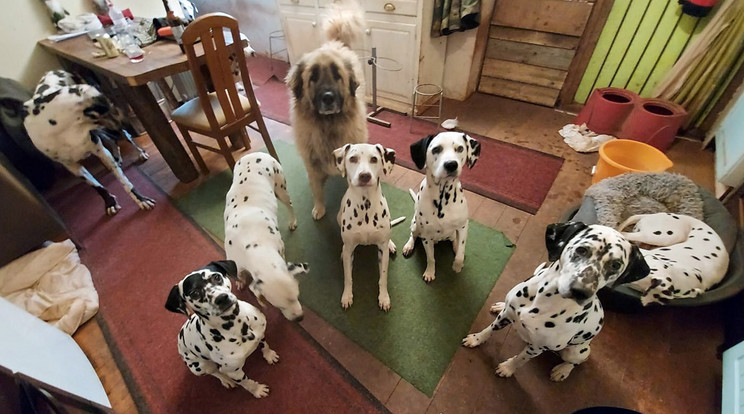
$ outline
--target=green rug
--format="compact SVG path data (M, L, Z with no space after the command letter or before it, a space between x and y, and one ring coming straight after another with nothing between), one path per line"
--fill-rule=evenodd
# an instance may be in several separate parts
M514 246L503 234L474 221L470 222L464 269L459 275L450 270L454 256L449 241L436 245L437 279L429 285L421 279L426 263L424 248L418 243L413 257L406 259L399 254L409 235L410 217L413 213L413 202L408 193L388 185L382 187L393 217L406 216L406 221L394 227L392 237L400 252L391 258L389 266L389 291L391 299L391 309L388 314L379 310L377 302L379 274L375 246L361 246L356 249L353 274L354 301L351 309L344 311L340 304L343 287L343 273L340 255L342 243L336 217L340 201L346 188L345 180L340 177L329 179L326 185L327 215L317 223L311 217L312 199L304 166L292 145L276 141L276 148L282 161L299 224L296 231L288 232L286 208L279 206L280 222L288 261L307 261L310 265L309 275L300 278L301 303L310 308L425 394L431 396L448 365L512 253ZM224 199L231 182L232 173L226 170L175 201L178 208L219 239L224 240L223 216Z

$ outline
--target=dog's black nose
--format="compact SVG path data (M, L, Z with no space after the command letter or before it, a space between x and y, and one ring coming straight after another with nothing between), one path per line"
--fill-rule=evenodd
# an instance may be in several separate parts
M371 179L371 174L369 173L360 173L358 177L360 183L364 184L368 183Z
M302 321L304 319L304 315L301 315L297 317L292 320L294 322L298 322L298 323Z
M444 163L444 167L447 172L451 173L457 170L458 166L458 162L456 161L448 161Z
M323 104L330 105L334 103L335 97L334 93L330 91L326 91L328 92L323 93L321 97L321 100Z
M223 306L229 304L230 300L228 294L224 293L218 295L215 299L215 304L219 306Z
M592 294L592 292L588 289L581 287L572 287L570 290L571 295L573 299L574 299L578 302L582 302L589 298Z

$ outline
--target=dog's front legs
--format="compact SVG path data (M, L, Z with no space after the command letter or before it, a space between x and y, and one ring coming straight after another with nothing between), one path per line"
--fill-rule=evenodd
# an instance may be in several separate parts
M468 223L467 220L463 227L456 231L456 237L452 244L454 244L455 256L452 269L458 273L462 270L464 263L465 248L468 231Z
M221 365L218 372L224 375L247 390L256 398L262 398L268 396L269 392L268 386L259 383L247 377L244 372L242 366L235 367L231 365ZM220 378L219 376L215 375L216 377Z
M558 382L565 380L569 375L575 366L584 362L587 360L590 354L590 342L585 342L584 344L569 346L560 351L559 354L564 362L555 366L551 371L550 379L553 381Z
M105 204L106 214L110 216L115 214L122 208L117 202L115 197L93 177L87 169L78 163L61 163L65 168L69 170L72 174L81 178L88 184L94 188L102 198Z
M343 244L342 253L342 257L344 273L344 287L341 300L341 304L344 309L349 309L353 302L352 279L353 255L356 245L349 242Z
M268 343L263 338L259 344L263 357L269 365L273 365L279 361L279 357L277 353L269 347Z
M498 315L494 321L488 326L478 333L470 334L461 341L463 345L471 348L476 347L485 342L489 339L493 331L499 330L507 326L512 322L506 315L505 306L505 302L498 302L490 308L491 313L498 313Z
M144 196L138 193L132 184L124 174L120 167L116 163L110 152L100 143L98 143L96 151L93 152L110 171L113 172L118 180L123 186L129 195L142 210L152 210L155 206L155 200Z
M496 370L496 374L502 377L511 377L517 369L533 358L541 354L543 351L529 343L519 354L499 364Z
M435 243L434 241L422 238L421 240L425 250L427 259L427 265L424 273L423 278L426 282L432 282L435 278L435 268L434 247Z
M274 191L277 198L287 207L289 216L289 229L293 231L297 228L297 221L295 213L287 190L287 186L285 177L281 174L274 174Z
M314 220L320 220L326 214L325 207L324 184L328 176L324 172L316 170L316 166L311 168L307 168L310 187L313 196L314 204L312 211L312 216Z
M381 310L388 311L390 308L390 299L387 287L388 270L390 249L395 249L394 245L391 241L382 243L377 245L378 249L378 263L380 276L379 279L379 288L378 303Z

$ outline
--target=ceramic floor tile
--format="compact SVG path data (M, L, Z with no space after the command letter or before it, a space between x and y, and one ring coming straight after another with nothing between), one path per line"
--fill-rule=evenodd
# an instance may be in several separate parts
M422 393L402 378L385 405L393 414L419 414L425 412L431 402L431 398Z

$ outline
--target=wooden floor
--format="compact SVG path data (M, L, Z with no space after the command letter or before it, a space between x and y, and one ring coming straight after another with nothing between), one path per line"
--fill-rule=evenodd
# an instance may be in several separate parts
M602 402L629 407L648 413L673 412L719 412L720 363L715 357L715 348L722 340L722 327L716 320L717 307L709 307L696 313L689 323L689 313L663 309L641 315L607 314L605 328L594 343L592 358L576 370L565 384L551 384L548 380L550 357L542 356L529 363L511 379L500 379L492 374L497 362L517 353L523 344L513 332L498 333L487 345L475 350L459 349L432 398L428 397L307 309L302 326L366 387L394 413L569 412L583 404ZM458 117L462 129L562 157L566 160L542 207L533 215L467 191L471 218L505 233L518 247L473 325L473 330L480 329L491 321L488 309L490 303L500 300L514 284L528 277L536 265L547 258L543 241L545 225L559 220L567 209L579 203L584 190L590 185L590 172L597 159L597 154L578 154L564 144L557 131L573 117L550 109L500 98L477 94L466 102L446 101L444 117ZM73 336L91 360L102 381L116 412L135 412L136 408L97 324L90 321ZM688 176L705 188L713 188L713 153L699 150L699 142L677 141L667 154L676 163L672 170ZM188 184L180 183L173 175L146 135L137 139L152 155L140 168L171 196L181 194L199 185L207 176ZM387 181L403 190L420 183L422 174L403 168L395 168ZM267 119L271 136L276 140L293 140L290 127ZM204 152L204 157L213 175L228 167L220 155ZM683 333L698 338L692 348L697 355L684 348ZM252 134L254 149L263 146L256 134ZM667 372L687 363L686 372ZM136 154L126 150L126 158L130 163ZM490 166L495 172L507 166ZM678 323L682 331L675 330Z

